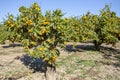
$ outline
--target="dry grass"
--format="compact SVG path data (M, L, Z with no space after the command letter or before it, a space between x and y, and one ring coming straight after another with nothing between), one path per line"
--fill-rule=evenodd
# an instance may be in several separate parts
M66 49L62 50L62 49L60 50L61 54L56 63L57 68L57 72L58 78L57 80L120 80L120 41L117 45L116 49L112 48L110 47L112 46L102 47L102 48L100 52L94 50L94 46L90 44L85 44L85 43L76 45L78 46L74 50L71 46L73 45L69 44L67 45ZM13 48L14 47L6 46L9 44L4 44L6 45L0 45L0 80L45 80L44 73L44 63L41 62L40 59L36 59L36 60L30 57L25 54L22 47L18 46Z

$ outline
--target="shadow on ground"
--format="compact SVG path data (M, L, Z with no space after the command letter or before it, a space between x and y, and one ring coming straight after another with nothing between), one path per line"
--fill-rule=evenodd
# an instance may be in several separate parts
M85 44L78 45L77 44L74 48L72 44L68 44L68 46L67 44L65 50L69 52L74 52L78 51L82 52L83 51L87 51L91 50L96 51L95 47L93 46L95 45L85 45L87 44L83 45Z
M111 47L101 46L101 50L97 52L99 52L103 57L103 58L108 59L114 59L118 61L115 63L103 62L99 62L107 65L112 65L116 67L120 67L120 49L113 48ZM66 48L64 50L68 52L77 52L75 51L79 52L92 51L96 51L95 46L92 44L91 44L87 43L89 44L85 43L87 44L82 44L76 45L74 48L72 44L70 44L66 45Z
M31 57L30 56L26 54L27 55L22 55L20 58L19 56L14 59L16 59L20 60L22 63L30 69L34 70L34 72L44 72L45 73L47 69L46 70L46 65L44 61L43 63L43 60L39 58L35 58ZM115 63L111 63L105 62L103 61L104 62L99 62L97 63L102 63L106 65L112 65L116 67L120 67L120 50L109 47L101 46L101 50L98 52L104 57L102 58L109 59L115 59L118 61ZM84 46L84 44L80 45L76 45L75 49L74 47L73 49L73 45L69 44L71 45L66 45L65 51L72 52L81 51L79 52L89 51L93 50L91 51L96 51L95 47L93 46L95 45L92 45L88 44L90 45L85 44Z
M22 45L18 43L13 43L15 44L4 45L1 47L5 48L16 47L21 47Z
M20 58L19 56L14 59L16 59L20 60L24 65L28 67L28 68L33 70L33 74L35 72L46 72L46 65L44 61L43 63L43 60L39 58L33 58L26 54L24 56L23 54Z
M117 60L117 62L113 63L107 63L108 65L112 65L116 67L120 67L120 50L118 49L113 48L109 47L106 47L102 46L100 51L105 59L110 59Z

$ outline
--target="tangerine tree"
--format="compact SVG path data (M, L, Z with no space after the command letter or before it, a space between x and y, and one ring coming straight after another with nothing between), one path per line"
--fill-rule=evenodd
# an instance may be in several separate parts
M97 50L100 50L100 45L103 43L115 45L115 44L118 40L118 34L120 34L120 28L118 24L119 24L118 20L118 16L117 18L116 13L111 11L109 6L107 5L106 4L105 8L104 8L100 11L100 15L97 16L96 20L92 20L94 21L95 29L96 30L94 30L97 35L97 37L93 42ZM95 18L94 16L93 19Z
M76 42L86 42L91 40L91 41L95 39L96 37L96 33L94 31L95 27L92 21L92 16L94 16L89 13L91 12L87 12L86 14L80 17L71 17L69 20L69 22L70 30L67 32L72 35L69 37L69 41ZM73 46L77 45L75 43L74 42Z
M35 58L41 58L50 66L54 66L55 64L55 62L60 53L58 49L57 50L57 45L59 45L63 48L66 43L67 37L66 38L67 33L67 29L66 22L62 17L63 15L62 11L58 9L53 11L45 11L47 12L43 15L41 11L41 9L37 3L34 3L28 8L24 6L20 7L19 10L20 14L16 22L18 23L18 34L22 35L21 38L21 42L23 46L25 49L25 51L29 53L29 55Z
M7 33L8 32L4 31L4 28L2 24L0 24L0 43L3 43L1 44L5 43L5 41L7 37L6 38Z
M8 40L12 43L21 41L20 40L20 36L22 36L17 33L18 29L18 24L16 20L13 15L9 15L9 13L7 19L4 20L3 25L3 31L6 33L3 33L2 41Z

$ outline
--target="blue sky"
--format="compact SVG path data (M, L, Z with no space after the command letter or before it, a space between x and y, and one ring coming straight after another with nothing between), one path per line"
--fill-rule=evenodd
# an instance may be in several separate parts
M103 8L105 4L111 4L112 6L111 5L111 10L116 12L119 17L120 15L120 10L119 6L120 4L120 0L0 0L0 22L4 20L2 19L6 17L4 16L8 14L6 13L8 13L12 14L16 16L18 13L19 15L19 10L18 12L19 7L24 5L25 6L29 7L32 3L37 2L38 2L41 8L43 13L47 10L54 10L59 8L60 9L64 12L62 13L66 13L65 15L66 17L73 16L79 16L84 14L88 11L89 11L94 14L98 14L100 9L102 9Z

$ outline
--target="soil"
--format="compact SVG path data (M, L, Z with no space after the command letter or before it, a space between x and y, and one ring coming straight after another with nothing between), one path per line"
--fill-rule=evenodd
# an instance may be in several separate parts
M120 43L119 41L116 45L116 47L112 47L111 45L107 45L103 44L100 51L96 51L94 45L90 43L77 43L75 48L71 47L73 46L72 43L67 43L66 48L62 49L59 49L61 54L57 60L56 65L56 72L48 72L48 74L46 74L50 77L47 80L53 80L53 77L55 78L54 80L120 80ZM0 44L0 80L46 80L45 76L45 63L40 59L36 59L32 58L28 55L25 53L23 48L19 43L15 43L13 47L13 44L12 46L7 43L5 44Z

